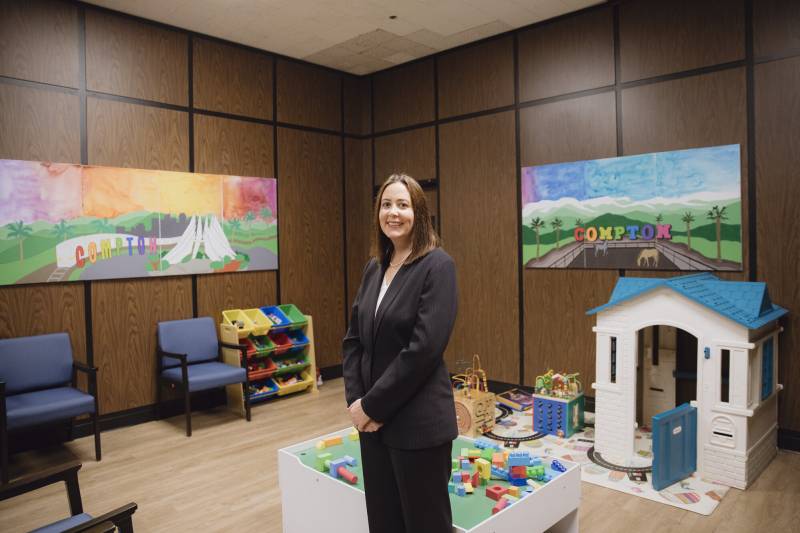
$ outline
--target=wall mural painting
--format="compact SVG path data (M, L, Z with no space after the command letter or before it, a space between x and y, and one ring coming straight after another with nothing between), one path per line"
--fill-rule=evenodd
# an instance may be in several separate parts
M277 211L276 179L230 176L0 159L0 285L262 270L276 270L278 266Z
M650 269L657 270L742 270L741 203L741 162L739 144L521 168L523 261L527 268Z

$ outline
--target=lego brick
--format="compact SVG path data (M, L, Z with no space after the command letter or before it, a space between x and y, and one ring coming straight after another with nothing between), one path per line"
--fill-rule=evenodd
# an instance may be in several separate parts
M486 488L485 495L487 497L497 501L501 499L503 495L507 493L507 488L497 485L493 485Z

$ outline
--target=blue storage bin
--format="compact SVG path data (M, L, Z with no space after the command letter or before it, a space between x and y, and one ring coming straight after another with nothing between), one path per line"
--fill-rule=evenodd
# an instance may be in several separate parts
M292 347L290 351L294 352L296 351L300 351L306 347L309 343L308 337L300 330L295 330L293 331L289 331L287 334L292 343Z
M261 312L265 315L272 324L270 332L279 332L288 330L292 326L292 322L281 310L278 306L266 306L260 308Z

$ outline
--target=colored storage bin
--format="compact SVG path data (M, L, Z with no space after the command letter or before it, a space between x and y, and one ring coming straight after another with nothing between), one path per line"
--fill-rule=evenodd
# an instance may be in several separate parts
M304 314L293 304L284 304L278 306L287 318L290 320L292 329L304 327L308 324L307 320Z
M274 344L267 335L262 336L251 336L246 340L255 346L256 354L254 355L265 355L269 354L273 352L275 348Z
M288 336L292 344L292 351L300 351L308 345L309 341L308 337L304 334L302 330L294 330L287 333L287 337Z
M251 381L261 380L272 376L278 369L277 365L269 358L265 357L266 358L253 359L247 363L248 376Z
M248 391L250 395L250 401L252 402L268 398L274 396L279 393L279 388L276 382L272 378L268 378L267 380L255 383L251 383L250 387Z
M282 385L278 382L278 396L282 396L303 390L313 385L315 377L312 377L309 371L305 371L298 375L298 381L294 383L286 385Z
M269 334L269 339L274 343L275 347L274 351L275 355L281 355L285 353L292 347L292 343L290 339L286 333L277 333L273 332Z
M292 324L291 320L288 318L278 306L265 306L260 308L262 312L268 319L272 323L270 332L274 332L287 331Z
M281 376L300 372L310 366L310 362L306 358L295 359L289 358L287 359L281 360L274 364L276 365L276 369L274 372L275 376Z
M262 311L258 308L243 310L243 313L253 322L253 328L251 334L255 336L260 336L265 335L269 332L272 325L272 321L266 317Z
M223 322L233 326L237 328L238 336L241 339L248 337L253 332L254 325L251 319L240 309L234 309L230 310L226 310L222 311L223 318Z

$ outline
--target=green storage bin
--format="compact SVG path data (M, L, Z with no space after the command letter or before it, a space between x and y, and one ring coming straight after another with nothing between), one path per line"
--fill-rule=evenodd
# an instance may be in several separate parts
M306 318L304 314L293 304L285 304L277 306L291 322L291 328L296 328L305 327L308 323Z

